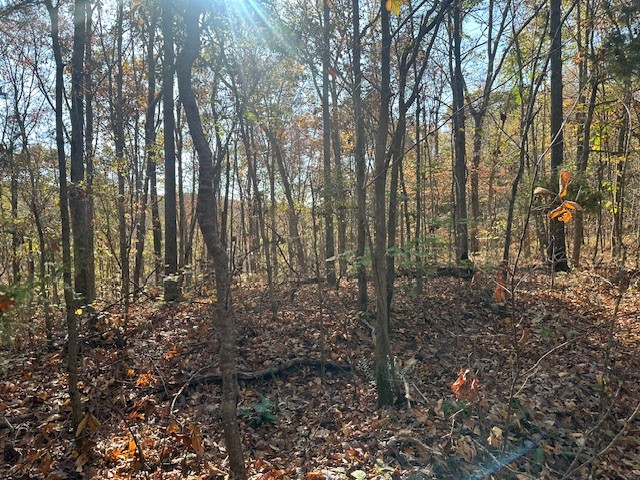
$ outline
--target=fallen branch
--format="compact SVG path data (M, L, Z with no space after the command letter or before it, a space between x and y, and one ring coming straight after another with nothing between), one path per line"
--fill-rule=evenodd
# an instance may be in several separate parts
M266 369L254 372L238 372L236 376L238 380L248 382L264 380L268 380L286 374L295 369L301 367L308 367L320 369L323 363L321 360L306 358L294 358L279 365L266 368ZM220 374L215 373L199 376L193 376L185 383L182 382L174 385L168 385L171 387L184 389L201 384L222 384L222 378ZM333 371L344 372L352 370L352 366L347 364L340 364L330 361L325 361L324 364L325 371ZM164 391L164 388L160 388L159 391Z

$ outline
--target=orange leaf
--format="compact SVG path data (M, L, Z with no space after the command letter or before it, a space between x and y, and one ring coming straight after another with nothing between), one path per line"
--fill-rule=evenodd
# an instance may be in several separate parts
M557 219L560 221L564 223L566 223L571 220L571 219L573 216L571 212L567 210Z
M204 454L204 449L202 445L202 438L199 427L196 425L194 425L190 428L191 432L191 445L194 452L198 457L202 457Z
M164 353L164 359L168 361L174 358L180 354L180 351L175 344L174 344L172 348L168 350Z
M466 382L465 378L467 370L460 369L457 380L451 385L451 388L454 393L458 396L458 394Z
M324 480L326 479L325 475L321 472L314 471L312 472L308 472L306 475L305 480Z
M499 305L505 305L507 302L507 291L505 287L501 284L500 283L496 285L493 296L495 303Z
M154 376L149 372L140 375L136 381L136 385L139 386L149 386L154 380Z
M570 178L570 173L565 170L561 172L560 179L560 192L559 197L564 198L567 194L567 190Z
M568 201L564 201L562 205L565 208L569 210L575 210L582 211L583 209L578 203L571 201L566 200Z
M469 402L476 402L479 398L479 393L478 388L479 384L477 375L473 374L470 369L465 369L467 370L460 369L457 380L451 385L451 388L457 398L466 400Z
M4 298L0 298L0 313L1 313L9 309L15 305L15 300L11 299Z
M560 205L560 206L548 213L549 218L552 220L562 215L567 211L563 205Z

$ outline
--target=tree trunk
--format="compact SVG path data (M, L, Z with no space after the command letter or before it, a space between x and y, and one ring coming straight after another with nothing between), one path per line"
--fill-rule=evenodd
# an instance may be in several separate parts
M365 146L365 128L362 101L362 88L363 76L361 68L361 44L359 0L352 0L354 40L353 38L353 67L354 83L353 94L355 137L354 155L355 159L357 200L357 211L356 215L357 229L356 261L358 284L358 307L360 311L367 311L368 307L367 277L364 259L366 244L366 169Z
M324 203L323 207L325 222L325 263L327 282L331 285L336 285L335 258L334 229L333 215L334 187L331 176L331 120L329 104L329 83L330 57L330 0L323 0L323 27L322 60L322 109L323 131L323 195Z
M76 292L79 296L79 305L89 306L95 298L95 273L92 238L92 221L90 217L89 198L91 194L85 169L84 121L85 123L84 106L85 66L84 62L86 35L86 23L88 4L88 0L75 0L73 10L74 20L73 47L71 61L72 74L71 79L71 109L70 113L71 127L71 185L69 185L68 197L71 210L75 273L74 283Z
M53 6L51 0L43 0L50 16L52 44L56 68L55 77L55 109L56 141L59 177L59 192L61 223L62 263L67 330L67 358L68 388L71 406L72 431L76 431L82 417L82 404L78 384L78 328L76 315L73 282L71 267L71 228L66 167L63 112L64 71L65 65L63 61L59 35L59 27L58 6Z
M452 59L453 126L454 144L454 170L453 174L454 192L454 231L456 260L468 259L468 225L466 199L466 183L467 177L466 154L465 127L464 94L464 81L462 76L461 53L462 25L460 0L457 0L453 8Z
M134 271L134 292L138 291L140 287L140 282L143 269L143 256L145 243L147 210L149 199L149 192L151 184L151 176L155 177L156 156L155 152L156 144L155 114L157 105L155 68L156 64L155 53L155 35L157 16L154 8L150 14L148 35L146 48L147 58L147 104L145 112L144 143L146 162L146 171L140 209L140 219L137 227L135 244L136 248Z
M123 0L118 0L117 8L116 41L116 75L114 117L114 127L115 153L117 168L118 196L117 200L119 243L119 256L121 272L121 294L123 299L124 313L124 320L123 324L125 333L128 325L130 284L129 256L127 225L125 210L125 175L129 168L128 163L124 156L125 142L124 122L123 73L123 61L122 48L124 13Z
M165 231L164 280L164 300L169 302L178 300L180 296L178 277L177 217L176 192L176 168L174 98L174 64L175 60L173 39L174 17L173 12L175 5L171 0L163 0L162 23L164 60L162 70L163 90L162 88L163 104L164 142L165 192L164 205Z
M214 166L213 155L203 130L201 119L192 84L191 71L194 62L200 50L200 31L198 23L200 10L198 2L190 1L184 11L186 34L184 49L179 57L177 66L178 84L191 136L199 158L200 166L196 211L201 232L208 251L214 262L217 295L215 323L219 341L219 363L222 379L221 413L227 452L234 477L242 480L248 478L243 456L242 440L237 417L238 392L236 374L236 342L230 290L230 279L227 253L220 240L217 224L216 194L213 187L216 169L220 168L219 163Z
M561 0L550 0L550 35L551 39L550 64L550 100L551 104L550 111L551 162L551 184L557 186L559 177L563 162L563 104L562 65L562 33ZM548 259L555 271L569 271L566 248L564 223L556 220L550 220L550 237L548 251Z
M284 159L277 139L272 131L268 127L264 127L265 131L274 151L275 158L283 185L288 208L290 245L292 243L292 257L296 258L300 272L301 278L306 275L307 269L301 237L299 231L298 215L296 210L289 178L285 168Z
M347 263L345 255L346 250L347 224L346 212L347 214L346 201L347 201L344 189L344 182L342 168L342 151L340 137L339 123L337 119L338 111L338 96L335 76L331 82L332 113L331 128L331 141L333 149L335 167L334 171L335 175L335 203L337 207L337 223L339 263L339 277L345 277L347 269Z
M387 276L386 256L387 246L386 235L387 231L386 218L387 203L386 198L386 177L388 165L387 148L387 141L389 124L391 91L390 90L390 63L391 35L389 21L389 13L385 6L385 0L381 0L380 5L382 42L381 47L381 68L380 101L378 124L375 141L374 176L374 240L372 260L373 266L374 286L376 294L376 335L375 356L376 386L379 406L390 405L401 399L400 390L392 353L388 331Z

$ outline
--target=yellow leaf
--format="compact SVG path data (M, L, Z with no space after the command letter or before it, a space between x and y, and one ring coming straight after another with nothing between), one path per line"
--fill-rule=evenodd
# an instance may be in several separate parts
M401 10L401 6L408 3L408 0L387 0L386 3L386 9L390 12L397 16L399 15Z
M83 311L81 308L79 308L75 310L75 314L78 316L82 315Z
M569 183L570 177L570 173L565 170L561 172L560 179L560 197L563 198L567 195L567 188Z

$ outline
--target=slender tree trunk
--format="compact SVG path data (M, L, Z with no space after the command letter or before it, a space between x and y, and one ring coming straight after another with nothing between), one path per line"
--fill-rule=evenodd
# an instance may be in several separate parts
M277 139L272 131L265 127L265 131L273 148L275 159L277 163L284 190L288 208L289 224L289 231L290 241L293 245L292 252L297 261L301 276L305 276L307 271L306 260L305 262L303 247L299 229L298 215L296 210L291 186L287 172L285 168L284 159Z
M391 95L390 84L390 65L391 35L389 21L389 13L385 7L386 1L381 0L380 5L382 43L381 48L381 68L380 101L378 124L375 141L374 176L374 241L372 258L374 283L376 295L376 337L375 354L376 386L379 406L391 405L400 399L400 391L391 348L388 330L387 275L386 253L387 247L386 232L387 234L386 215L387 206L386 197L386 177L388 165L387 148Z
M466 154L465 127L464 94L464 81L462 76L461 51L462 30L461 7L461 1L457 0L453 8L452 20L453 24L452 68L453 114L454 156L454 170L453 174L454 190L454 220L455 252L457 260L468 258L468 225L466 199L466 183L467 177Z
M342 153L339 124L337 117L338 113L338 96L336 82L334 77L331 82L332 113L331 128L331 141L333 149L335 168L334 167L335 187L335 203L337 207L337 223L339 263L339 276L343 277L346 275L347 263L345 255L347 239L347 218L346 197L344 189L344 181L342 169Z
M364 259L366 244L366 170L365 147L365 128L362 101L362 88L363 76L361 68L361 44L359 0L352 0L352 15L354 35L353 44L353 66L354 84L353 93L355 137L354 155L355 159L357 199L357 211L356 215L357 229L356 263L357 267L358 289L358 307L360 311L366 311L368 307L367 277Z
M19 248L22 241L22 235L19 230L18 221L18 173L14 158L10 158L11 168L10 188L11 196L10 202L11 206L12 231L11 238L11 255L12 273L11 280L13 284L18 284L21 278L20 271L20 259ZM11 157L13 157L13 147L12 145L10 152Z
M219 362L222 379L221 413L227 452L234 478L242 480L248 478L243 456L242 439L237 418L238 391L235 367L236 363L236 342L231 298L227 251L223 247L218 234L216 196L213 186L216 174L214 170L220 168L219 163L213 165L213 155L204 132L192 85L191 70L194 62L200 50L200 34L198 22L200 15L199 3L190 0L184 11L186 34L184 49L179 58L177 67L179 88L191 136L200 161L197 204L196 209L201 232L208 251L214 262L217 295L215 323L219 341Z
M550 83L550 99L551 103L550 112L551 162L551 173L552 185L558 185L559 177L563 162L563 150L564 146L563 133L563 113L562 56L562 31L561 0L550 0L550 34L551 40L550 63L551 76ZM548 259L555 271L569 271L566 248L564 223L556 220L550 220L550 238L548 252Z
M333 203L335 198L331 172L331 119L329 103L329 81L330 59L330 0L323 0L323 19L322 70L322 108L323 130L323 195L324 203L323 207L325 222L325 263L327 282L331 285L336 285L334 232L333 209Z
M615 181L613 191L613 208L612 253L614 258L619 259L624 258L624 226L623 222L624 214L624 198L628 157L629 117L629 97L628 93L623 101L622 118L619 127L616 152L615 173Z
M72 431L75 431L82 417L82 404L78 386L78 327L75 312L75 303L72 273L71 246L71 223L70 219L64 136L63 108L64 74L65 65L63 61L59 35L59 27L58 6L53 6L51 0L43 0L50 16L52 44L56 68L55 79L55 110L56 142L59 176L59 192L61 223L62 263L67 330L67 357L68 389L70 397L72 422Z
M121 291L124 309L124 326L125 334L128 325L129 307L130 300L129 296L130 290L129 253L125 201L125 176L129 169L128 163L124 156L125 142L123 101L123 65L124 61L122 51L124 12L123 0L118 0L117 8L116 33L116 75L114 117L115 154L117 166L118 196L117 200L119 243L119 256L121 272Z
M91 253L88 259L91 278L91 288L93 297L95 297L95 257L94 252L95 230L94 224L95 212L93 189L93 184L95 172L94 151L95 130L94 123L94 94L93 71L94 64L93 59L93 9L89 0L86 9L86 16L87 20L86 27L85 56L84 94L85 102L85 150L87 199L86 197L87 220L86 228L87 236L87 247ZM89 325L91 329L95 328L97 319L96 315L89 315Z
M136 248L134 271L134 291L138 292L144 264L143 260L146 232L146 223L151 177L155 177L156 157L156 133L155 122L157 102L155 91L156 87L155 68L156 64L155 53L155 34L157 19L157 14L153 6L150 14L148 35L146 48L147 56L147 104L145 112L144 143L146 162L146 170L140 208L140 219L137 227L135 244Z
M163 88L162 92L163 100L165 185L164 211L165 224L164 287L164 293L165 301L175 301L179 299L180 293L178 278L177 214L176 197L176 163L174 101L174 65L175 61L174 48L174 2L167 0L163 0L163 8L161 25L163 36L163 46L164 58L162 72Z
M75 0L73 10L74 22L73 45L71 61L71 110L70 114L71 126L71 182L68 192L72 223L75 273L74 285L79 298L80 305L89 306L95 298L95 275L91 227L89 204L90 190L87 182L88 178L85 168L85 145L84 141L85 124L84 102L85 72L86 19L89 6L89 0Z
M590 149L591 126L595 109L598 86L598 81L594 74L591 81L591 90L584 123L580 127L578 137L577 166L577 173L578 179L582 179L586 173ZM582 211L577 211L575 219L572 260L575 267L579 267L582 246L584 242L584 216Z

